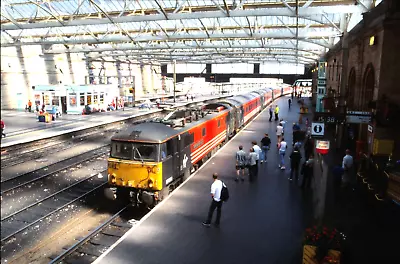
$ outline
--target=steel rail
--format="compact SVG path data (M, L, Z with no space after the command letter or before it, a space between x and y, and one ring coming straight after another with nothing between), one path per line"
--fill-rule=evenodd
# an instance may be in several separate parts
M68 190L81 183L89 180L99 174L96 174L80 180L60 190L35 202L22 208L19 210L8 215L1 219L1 223L2 222L22 212L51 198L63 192ZM102 173L107 172L107 170L103 170L105 171L99 172Z
M49 264L52 264L57 263L73 253L74 252L80 247L96 235L120 216L122 212L126 210L129 206L126 206L123 208L98 227L86 236L73 245L65 251L60 255L51 261Z
M67 206L88 195L101 187L105 186L108 183L106 182L103 183L96 187L84 194L83 194L67 203L60 207L52 211L36 220L21 228L9 235L3 238L2 238L0 242L3 243L12 237L16 235L26 229L30 227L40 221L61 210Z
M61 171L91 159L96 158L109 152L108 148L106 151L103 151L97 154L70 164L62 167L62 168L56 170L45 174L30 180L11 187L2 191L1 190L0 196L4 195L4 194L21 187L28 184L35 182L39 180L50 176ZM38 171L43 170L43 168L41 168L36 170L14 177L1 182L2 186L5 182L9 182L13 180L19 179L24 176L32 174ZM107 144L105 145L88 152L80 155L82 155L86 154L90 152L98 150L102 148L104 148L110 145L111 144ZM78 157L76 156L51 164L52 165L64 162L72 159Z

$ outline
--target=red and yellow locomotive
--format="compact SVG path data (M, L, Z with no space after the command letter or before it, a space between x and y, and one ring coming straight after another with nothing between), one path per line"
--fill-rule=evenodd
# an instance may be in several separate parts
M190 173L209 158L224 143L247 123L251 120L271 102L284 93L282 88L275 89L264 89L246 94L235 96L206 105L200 109L179 109L172 112L162 119L147 122L132 126L112 137L111 142L111 152L108 161L108 182L115 198L127 198L136 204L142 203L150 207L155 205L189 177Z

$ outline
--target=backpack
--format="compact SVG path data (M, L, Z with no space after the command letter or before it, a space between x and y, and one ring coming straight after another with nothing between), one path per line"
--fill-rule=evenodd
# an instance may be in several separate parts
M227 187L224 183L223 181L222 184L222 188L220 198L222 202L224 202L228 201L229 197L229 191Z

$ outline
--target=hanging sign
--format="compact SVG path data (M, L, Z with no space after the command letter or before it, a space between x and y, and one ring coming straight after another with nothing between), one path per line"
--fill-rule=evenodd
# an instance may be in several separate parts
M323 136L324 134L324 123L314 123L313 121L312 125L311 134L313 136Z
M316 149L317 153L323 154L327 154L329 151L330 145L330 141L328 140L316 140Z

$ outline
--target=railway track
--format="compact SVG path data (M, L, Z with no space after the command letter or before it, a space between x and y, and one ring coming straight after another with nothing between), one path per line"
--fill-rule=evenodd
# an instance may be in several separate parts
M16 152L13 148L11 153L7 152L1 156L1 168L3 169L21 164L28 161L41 158L45 156L48 156L54 153L62 151L84 144L89 140L95 140L100 137L103 137L104 134L115 132L115 128L113 129L101 130L95 131L88 133L75 137L71 137L70 139L61 141L57 140L50 140L50 142L45 142L38 146L35 143L33 147L27 146L21 150L18 146Z
M4 244L11 238L54 214L67 207L73 203L87 196L107 184L107 177L98 178L96 173L54 193L27 206L1 219L1 243ZM102 174L106 174L106 170L101 172Z
M1 181L1 196L2 196L12 191L37 181L54 175L64 170L81 163L98 157L105 154L109 152L109 143L94 150L69 158L63 160L58 162L54 163L47 167L38 169L27 173L15 176L12 176Z
M90 263L98 257L108 248L126 233L136 222L136 220L127 221L121 215L128 210L129 206L127 205L121 209L103 223L73 245L57 256L53 258L50 264L57 263Z

